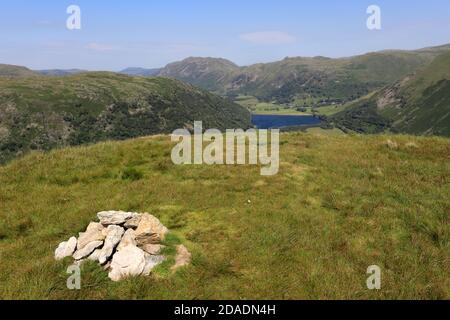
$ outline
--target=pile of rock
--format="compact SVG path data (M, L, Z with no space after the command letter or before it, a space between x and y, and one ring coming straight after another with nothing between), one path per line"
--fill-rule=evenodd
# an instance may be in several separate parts
M87 260L97 261L107 269L111 280L118 281L130 276L149 275L153 268L164 261L165 257L159 254L163 248L161 244L169 230L155 217L147 212L143 214L119 211L104 211L97 214L99 222L91 222L85 232L79 233L78 239L73 237L59 245L55 252L55 259L59 260L71 256L75 259L77 264ZM178 252L187 250L183 245L177 248Z

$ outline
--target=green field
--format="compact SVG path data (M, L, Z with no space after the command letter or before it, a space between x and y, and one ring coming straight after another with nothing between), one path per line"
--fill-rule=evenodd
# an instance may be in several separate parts
M280 173L272 177L262 177L258 166L176 166L169 160L172 144L168 136L158 136L118 142L108 142L41 153L35 152L0 168L0 299L329 299L450 299L449 254L450 140L445 138L424 138L408 136L369 136L320 134L316 133L283 133L280 142ZM72 292L66 288L66 269L71 260L55 262L53 253L58 244L85 228L95 218L96 212L111 209L153 213L172 231L171 239L184 243L193 254L192 264L174 274L160 270L151 276L131 279L117 283L111 282L102 268L86 264L82 270L82 290ZM377 291L366 290L367 267L378 264L382 270L382 289Z
M260 102L256 97L250 96L238 96L235 100L236 103L241 105L249 110L254 114L263 114L286 115L306 115L317 114L319 115L330 116L343 110L348 106L339 104L336 105L322 106L314 108L308 107L302 107L306 110L304 112L297 110L298 107L289 106L276 103L272 102ZM317 99L313 100L316 101Z
M275 114L282 115L309 115L312 113L306 112L301 112L292 107L275 103L261 102L256 98L252 96L238 96L235 101L237 103L251 111L254 114L272 114L277 115Z

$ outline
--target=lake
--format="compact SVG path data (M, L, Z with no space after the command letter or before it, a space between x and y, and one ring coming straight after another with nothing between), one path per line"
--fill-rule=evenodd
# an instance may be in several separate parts
M266 129L286 127L294 126L309 125L315 125L320 124L321 121L319 119L312 116L296 115L258 115L254 114L252 117L252 123L259 129Z

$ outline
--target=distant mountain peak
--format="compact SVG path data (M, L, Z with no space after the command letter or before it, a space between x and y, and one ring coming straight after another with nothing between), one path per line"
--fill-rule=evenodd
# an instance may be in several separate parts
M152 69L137 67L129 67L119 72L119 73L128 75L133 76L146 76L148 77L153 76L157 76L161 70L160 68L150 68Z
M21 66L5 64L0 64L0 77L18 78L34 76L39 76L39 74L25 67Z
M66 76L79 73L88 72L87 70L77 69L46 69L44 70L36 70L35 72L45 76Z

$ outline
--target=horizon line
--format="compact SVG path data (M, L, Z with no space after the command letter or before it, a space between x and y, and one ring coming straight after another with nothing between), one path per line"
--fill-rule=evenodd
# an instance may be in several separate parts
M284 58L276 60L257 62L244 65L239 65L230 59L225 58L222 56L189 56L180 60L176 60L168 63L163 66L157 67L132 66L124 67L119 70L115 69L90 69L77 67L61 68L43 68L35 69L25 65L11 64L3 62L0 62L0 64L26 68L32 71L40 72L45 71L59 70L63 71L76 70L88 72L110 72L119 73L127 69L136 68L148 70L155 69L162 69L173 63L181 62L191 58L204 59L221 59L226 60L234 64L240 68L244 68L261 64L267 64L279 62L288 59L300 59L298 58L309 59L322 58L335 60L348 59L369 54L388 52L410 52L419 51L427 49L434 49L436 48L450 46L450 42L446 42L448 43L432 45L413 49L392 49L394 48L363 52L352 55L336 57L332 57L324 55L304 56L297 55L291 56L285 56Z

